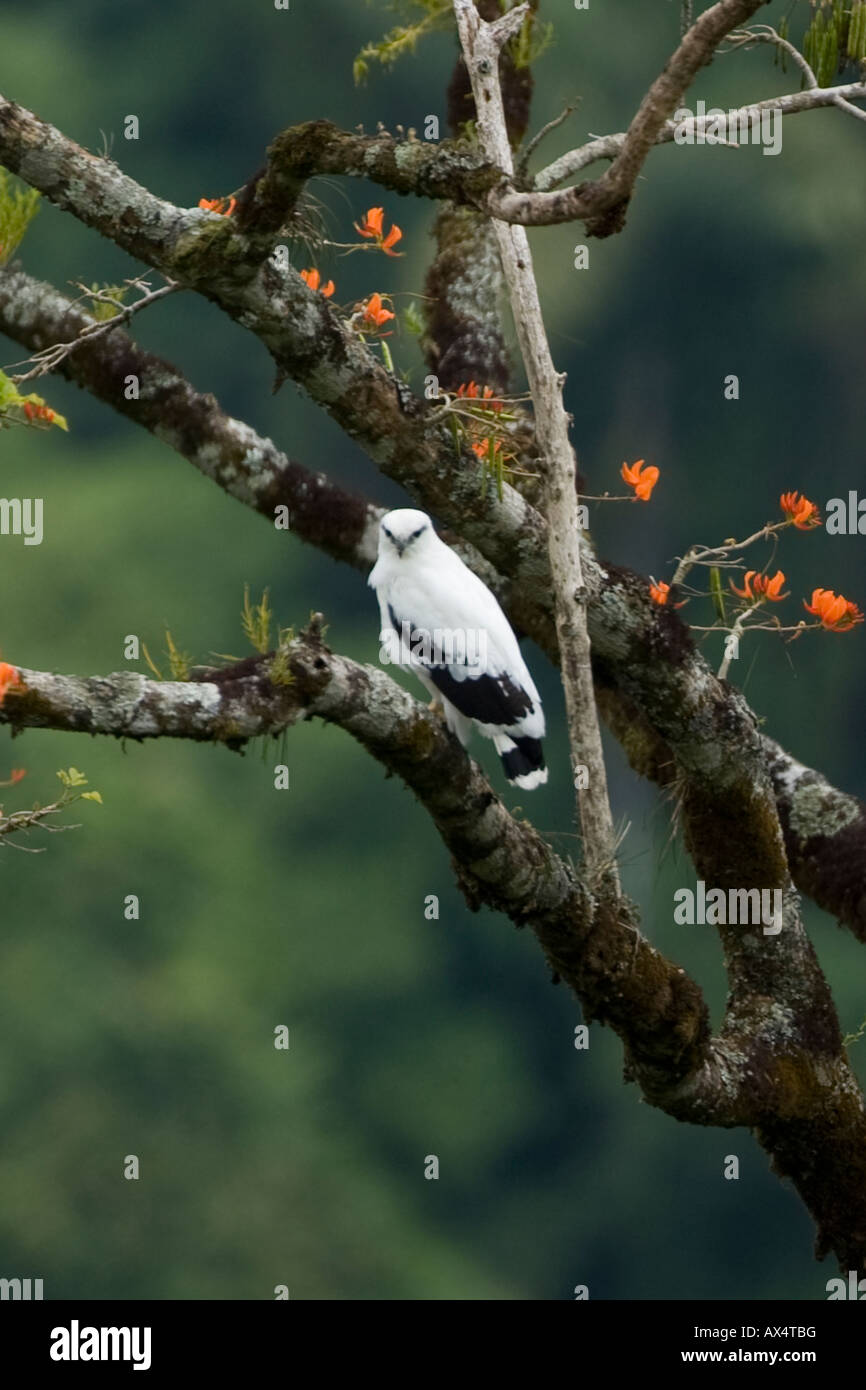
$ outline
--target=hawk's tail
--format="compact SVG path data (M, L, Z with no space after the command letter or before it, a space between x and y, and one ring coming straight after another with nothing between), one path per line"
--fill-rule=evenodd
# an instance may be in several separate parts
M513 738L504 734L495 738L495 745L500 755L506 777L509 782L526 790L534 789L548 781L548 771L545 765L542 740L524 736Z

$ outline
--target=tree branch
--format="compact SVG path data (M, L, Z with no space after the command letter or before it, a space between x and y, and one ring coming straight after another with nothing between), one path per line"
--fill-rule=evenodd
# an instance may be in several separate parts
M434 404L416 398L406 386L386 371L352 328L292 270L283 271L272 258L251 274L246 239L230 218L198 210L173 209L121 174L113 164L91 155L22 108L0 97L0 159L51 199L131 252L217 303L231 317L256 334L271 353L280 372L296 381L387 474L472 540L485 536L491 562L504 572L520 569L521 595L528 603L543 601L547 586L543 520L515 490L507 487L501 503L494 488L484 486L484 470L467 443L457 451L448 422Z
M787 853L792 873L799 889L850 929L859 940L866 942L866 807L863 801L832 786L822 774L801 764L775 742L765 737L763 741L780 817L784 828Z
M614 221L620 220L648 154L665 122L675 111L683 95L701 68L711 62L718 46L731 31L748 19L769 0L720 0L704 12L687 31L662 72L650 87L628 129L622 147L611 165L594 187L593 198L605 216Z
M226 414L212 395L197 392L175 366L137 346L122 328L100 324L111 331L96 336L88 332L96 320L58 291L14 268L0 269L0 330L33 350L42 351L68 336L75 346L59 364L59 372L170 446L230 495L274 523L277 507L288 508L292 533L333 557L367 572L375 560L379 521L385 510L334 484L324 474L311 472L282 453L270 439L261 436L243 422ZM138 395L130 397L125 384L133 377L138 380Z
M423 309L427 329L423 345L426 361L444 390L453 391L472 380L504 395L508 393L510 374L501 310L503 280L496 236L491 218L450 198L438 207L433 229L437 251L426 276ZM508 137L513 146L522 139L528 120L532 85L531 68L518 69L505 58L503 78L512 119ZM447 106L448 127L453 139L458 138L467 121L477 119L472 91L462 54L458 52L448 89ZM499 12L498 0L479 0L487 17Z
M729 117L731 121L749 117L751 113L777 109L784 116L840 105L840 99L866 99L866 83L860 82L825 88L812 88L761 100L735 109ZM535 176L535 187L540 191L550 190L598 160L616 158L624 146L626 132L598 137L560 157ZM669 120L660 128L653 144L659 145L673 142L677 130L703 132L715 118L705 116L684 120L680 126ZM503 207L504 212L530 224L534 219L524 214L510 199ZM514 196L534 198L535 194Z
M281 684L271 680L273 653L203 673L188 682L154 681L132 671L88 678L20 669L21 687L8 692L0 710L0 720L17 732L29 728L47 728L141 740L164 737L223 743L238 751L251 738L278 734L300 721L316 717L343 727L391 772L398 774L424 805L453 856L459 883L472 908L485 904L508 915L516 925L530 924L554 970L574 989L589 1014L617 1028L638 1066L676 1086L695 1071L689 1095L709 1115L720 1106L733 1117L731 1087L714 1097L712 1088L719 1066L708 1066L709 1029L701 992L680 968L667 961L642 937L630 919L596 912L593 900L571 870L527 822L513 818L474 763L436 715L405 692L383 670L361 665L330 651L321 640L319 616L307 631L288 642L283 652Z
M309 630L285 644L280 684L271 680L273 653L201 673L191 682L154 681L132 671L87 678L20 669L21 686L7 693L0 716L17 733L28 728L46 728L140 740L164 737L221 743L238 751L252 738L279 734L300 721L319 718L343 727L391 772L399 775L424 805L451 853L460 886L473 909L483 904L507 914L516 925L531 925L554 971L574 989L588 1016L613 1026L626 1044L632 1069L653 1102L702 1123L739 1124L757 1120L757 1090L733 1041L711 1044L705 1007L698 988L680 968L664 959L640 934L629 912L601 909L570 869L527 822L512 817L478 768L436 715L397 686L383 670L361 665L330 651L321 639L318 615Z
M181 453L225 491L273 522L273 507L289 506L293 534L365 573L373 561L380 508L290 461L274 444L223 413L212 396L199 394L172 365L138 348L120 328L81 345L63 364L65 375ZM707 671L700 657L673 685L669 665L695 656L688 634L676 618L646 603L647 580L630 572L604 570L587 549L584 558L593 594L605 594L605 603L589 607L590 632L596 644L595 682L603 713L637 772L664 787L677 784L677 754L692 738L684 727L668 742L642 711L667 703L675 721L694 703L691 691L707 682ZM866 941L866 857L859 849L866 839L866 810L858 800L830 786L820 774L805 768L770 739L761 736L761 756L768 761L792 874L797 886ZM31 348L41 348L87 326L91 318L57 291L14 269L0 269L0 330ZM446 537L499 596L514 622L535 637L554 661L558 661L548 585L543 609L526 603L519 565L512 577L500 573L454 531ZM693 727L733 724L733 740L726 756L735 760L741 716L698 703ZM144 385L139 399L128 400L122 386L130 372ZM627 642L620 646L622 604L632 610ZM631 682L628 694L617 682L624 672ZM656 681L666 693L663 699L651 693ZM646 674L635 692L638 671ZM690 766L695 755L686 752L685 763Z

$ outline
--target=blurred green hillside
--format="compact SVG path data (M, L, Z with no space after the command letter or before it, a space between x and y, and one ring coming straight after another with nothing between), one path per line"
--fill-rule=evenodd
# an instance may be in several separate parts
M302 725L286 741L291 790L273 790L274 745L245 754L165 742L143 747L35 731L3 744L0 776L25 765L29 776L5 804L51 798L57 767L83 767L105 804L76 807L78 829L48 838L44 854L0 850L0 1275L44 1278L46 1297L267 1299L284 1283L294 1299L566 1299L584 1282L593 1298L821 1298L834 1267L813 1262L811 1222L748 1133L685 1128L650 1108L622 1080L618 1040L593 1025L589 1053L573 1049L578 1007L550 978L531 936L490 913L471 914L456 891L446 854L414 799L337 729ZM690 542L746 534L776 514L781 489L801 489L820 502L866 484L863 467L866 156L862 123L828 110L787 119L779 158L752 148L660 148L647 164L623 235L590 245L590 271L573 269L577 226L533 231L543 302L590 491L618 490L619 463L642 456L663 470L651 506L600 508L593 523L601 554L663 578ZM280 622L298 624L321 608L335 648L375 662L379 615L362 578L274 529L212 486L166 448L62 381L49 379L43 394L70 419L70 435L18 430L0 433L4 496L45 498L45 543L0 537L1 657L25 666L91 674L123 669L123 637L137 633L160 661L165 626L193 657L245 652L239 619L244 585L269 588ZM124 171L183 207L236 189L259 165L273 133L299 120L415 126L443 110L454 40L434 35L398 66L353 87L352 57L395 19L378 4L296 2L288 13L231 0L121 7L103 0L7 0L0 12L0 89L93 150L106 143ZM136 319L135 335L300 461L389 503L404 496L289 383L273 396L271 363L257 341L192 294L172 297ZM680 5L670 0L617 0L577 12L570 0L541 0L558 40L538 64L533 130L577 96L578 112L542 146L542 163L594 134L622 129L678 38ZM817 633L786 649L761 633L733 671L770 733L849 790L864 795L864 630L843 637ZM614 814L629 825L622 865L650 937L702 981L718 1019L725 999L719 947L712 929L673 926L673 891L695 880L689 861L670 839L670 805L634 778L610 742ZM433 209L354 181L316 182L331 238L352 240L351 223L373 202L404 228L404 258L322 258L342 303L378 288L404 305L423 291ZM19 253L25 269L62 287L75 280L114 282L140 268L70 218L44 206ZM778 558L796 598L821 584L866 604L865 540L786 533ZM567 744L557 674L529 647L549 717L550 785L520 803L562 853L576 853ZM725 107L797 88L764 50L725 57L702 74L691 95ZM863 950L815 908L806 915L847 1031L866 1016ZM396 364L424 377L414 340L391 338ZM740 1155L740 1181L722 1179L725 1155ZM123 140L126 114L140 116L141 140ZM126 1154L140 1156L140 1181L123 1180ZM740 400L722 398L726 374L740 376ZM140 921L124 920L123 901L140 896ZM440 920L424 919L426 895L440 896ZM277 1025L290 1027L290 1051L273 1048ZM440 1158L439 1182L424 1180L427 1154ZM3 367L26 354L1 338ZM851 1053L866 1076L866 1038ZM474 748L501 788L488 748Z

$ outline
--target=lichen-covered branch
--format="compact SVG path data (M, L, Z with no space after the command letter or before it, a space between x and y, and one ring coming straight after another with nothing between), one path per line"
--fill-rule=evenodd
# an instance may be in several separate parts
M96 158L21 107L0 97L0 161L42 190L52 200L129 251L215 302L265 344L282 374L296 381L387 474L449 523L459 526L470 541L484 533L491 562L505 572L520 570L521 592L528 602L543 600L546 585L543 520L513 488L500 501L494 488L483 487L484 470L467 443L457 450L448 424L434 404L419 398L384 368L373 353L321 295L311 292L294 270L282 270L272 257L251 269L249 241L232 219L196 209L173 209L124 175L109 161Z
M506 395L510 374L501 313L502 271L494 225L489 217L450 198L439 206L432 231L437 248L426 278L423 306L426 325L424 353L431 372L437 376L441 389L454 392L461 384L476 381ZM533 82L530 67L518 69L506 48L502 61L502 84L511 146L517 146L524 136L528 121ZM448 90L447 107L448 128L453 139L458 139L467 122L476 119L474 100L462 53L458 53ZM479 0L479 12L488 20L500 12L498 0Z
M250 180L239 203L240 226L246 231L271 237L296 207L302 186L311 178L324 175L366 178L396 193L438 200L453 200L486 213L490 191L502 182L502 172L479 157L477 149L467 140L432 142L417 139L413 131L407 139L395 139L386 130L374 135L344 131L328 120L317 119L294 126L280 133L268 148L266 167Z
M866 805L863 801L832 786L822 774L801 764L775 742L765 737L763 743L784 833L789 865L798 888L826 911L834 915L862 941L866 942Z
M322 641L318 619L308 630L289 642L282 653L279 679L271 680L274 654L199 673L196 680L160 682L129 671L101 677L79 677L20 669L20 682L0 706L0 720L15 730L47 728L141 740L165 737L220 743L239 750L250 738L278 734L300 721L318 718L340 725L410 787L428 811L451 852L460 885L474 908L485 903L535 931L554 970L575 989L589 1013L618 1029L636 1062L675 1087L695 1072L692 1085L707 1115L720 1105L731 1122L744 1093L733 1100L730 1086L713 1098L710 1081L718 1068L707 1068L709 1035L706 1010L699 990L680 968L667 961L639 934L633 922L608 913L597 923L591 898L567 863L559 858L528 823L513 817L440 718L401 689L383 670L360 665L331 651Z
M172 364L140 348L120 326L96 337L81 339L58 366L61 373L177 451L228 494L275 522L278 508L287 508L289 528L295 535L335 558L367 570L375 559L380 508L288 458L270 439L259 435L249 425L224 413L213 395L198 392ZM82 309L52 287L17 270L0 268L0 331L36 352L87 331L96 322Z
M494 228L490 220L474 210L448 203L438 210L433 229L437 250L425 280L424 316L426 328L424 348L429 370L437 376L441 390L454 392L461 384L476 381L506 395L509 384L509 371L499 306L502 290L502 274Z
M372 136L343 131L328 121L312 121L285 131L269 148L269 164L252 180L239 212L246 226L258 236L273 236L273 226L290 217L303 184L319 174L367 178L396 193L447 201L514 224L541 226L582 220L589 235L604 236L620 230L636 178L652 147L673 142L676 128L670 117L695 74L689 71L698 53L704 53L705 31L698 49L689 43L688 60L675 85L669 88L665 71L661 94L654 83L629 130L596 137L562 155L527 182L511 177L466 141L425 142L413 137L399 140L384 132ZM738 118L755 111L778 109L784 117L831 107L864 116L851 102L866 99L866 82L855 82L782 94L734 109ZM610 176L560 190L559 185L599 160L612 160ZM688 121L696 133L707 128L709 117ZM768 0L742 0L751 15ZM725 18L733 30L740 20Z
M744 1123L751 1117L749 1088L720 1082L721 1057L710 1051L706 1010L698 989L682 970L666 961L641 936L634 921L606 910L600 914L584 886L527 822L512 817L477 767L435 714L396 685L383 670L360 665L333 652L322 642L318 619L310 629L286 644L278 682L271 679L273 654L202 672L194 681L160 682L129 671L102 677L79 677L20 669L20 681L0 707L0 720L18 732L30 728L47 728L141 740L164 737L222 743L239 750L251 738L277 734L296 723L316 717L340 725L410 787L426 807L452 853L460 885L474 907L484 903L507 913L516 924L533 926L555 971L573 987L590 1015L613 1025L628 1045L632 1067L651 1081L655 1104L668 1096L683 1116L692 1106L703 1122ZM725 1053L728 1072L735 1060Z

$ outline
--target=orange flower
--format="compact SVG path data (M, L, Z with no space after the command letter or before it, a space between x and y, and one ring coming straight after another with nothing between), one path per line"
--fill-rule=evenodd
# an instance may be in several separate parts
M11 770L11 784L14 785L21 781L27 774L26 769L20 768Z
M0 704L2 704L9 689L20 685L20 674L17 668L6 662L0 661Z
M383 307L381 295L377 292L370 296L368 300L362 305L363 315L363 327L368 328L378 328L388 321L394 319L394 313Z
M738 596L753 602L757 599L752 589L752 580L755 576L757 572L752 570L746 572L742 589L738 589L731 579L730 586L733 592Z
M201 198L198 204L199 208L222 215L229 216L233 215L236 205L236 201L233 197L229 198L227 208L225 198L207 199Z
M857 605L832 591L820 588L813 589L811 605L803 601L806 610L820 619L822 625L825 629L840 632L847 631L865 619Z
M482 408L490 408L499 414L503 408L503 402L495 397L492 387L484 386L482 391L473 380L468 383L462 383L457 389L457 397L477 400Z
M766 599L772 602L781 601L790 595L780 591L785 581L785 574L779 570L772 578L764 574L751 570L745 573L743 589L738 589L731 579L730 584L731 589L738 596L753 602L759 602Z
M481 459L489 458L490 454L490 446L491 442L489 438L485 438L472 444L472 448L478 458ZM501 452L502 446L501 440L493 440L493 453L494 457Z
M650 596L652 601L660 606L664 606L668 605L671 586L665 581L656 581L650 575ZM685 605L685 599L670 606L678 610Z
M659 469L654 466L646 466L642 459L629 466L624 462L621 468L621 475L626 483L635 488L636 497L647 502L659 477Z
M795 491L781 494L780 505L782 510L789 518L797 529L810 529L820 524L820 514L817 506L802 495Z
M313 291L319 290L325 298L329 298L335 293L335 285L332 279L321 285L321 277L318 269L313 268L308 270L302 270L300 273L301 278L308 286Z
M356 230L362 237L375 240L377 247L389 256L396 256L400 254L392 250L393 246L402 238L402 230L394 223L387 235L383 236L383 223L384 209L380 207L368 209L363 222L354 224Z
M368 209L363 224L354 223L355 228L362 237L381 239L384 211L382 207Z
M766 575L755 576L754 585L755 592L760 594L771 602L781 601L789 596L789 594L780 592L785 581L785 574L778 570L772 578Z

